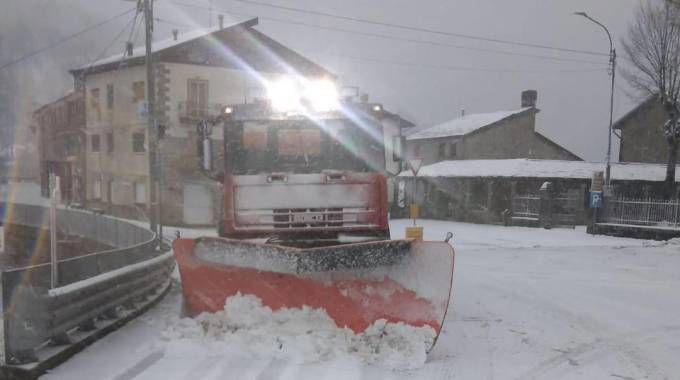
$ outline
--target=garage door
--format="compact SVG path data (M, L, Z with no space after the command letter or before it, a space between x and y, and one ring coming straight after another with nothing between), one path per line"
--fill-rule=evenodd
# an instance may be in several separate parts
M214 207L213 204L213 195L208 186L200 184L190 183L185 183L183 187L183 221L187 224L202 225L213 224Z

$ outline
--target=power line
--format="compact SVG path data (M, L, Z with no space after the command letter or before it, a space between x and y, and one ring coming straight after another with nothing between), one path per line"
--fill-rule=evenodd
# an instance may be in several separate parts
M272 21L286 23L328 30L360 35L375 37L385 39L437 46L446 47L474 51L492 53L504 55L559 61L598 64L606 64L606 62L600 62L585 60L565 58L511 52L499 50L464 46L428 40L414 39L399 37L376 33L357 31L347 29L323 26L294 21L285 20L266 17L261 18Z
M546 45L507 40L477 36L467 34L457 33L421 27L372 20L329 13L292 7L251 0L232 0L232 1L290 11L314 15L339 19L349 21L408 30L462 38L509 45L527 47L550 50L601 56L609 56L609 54L583 50L564 48Z
M201 27L194 25L184 24L169 20L156 17L154 19L156 22L165 23L176 27L190 29L197 29Z
M94 58L88 66L83 72L83 74L87 73L91 69L95 63L104 57L108 51L118 40L128 28L132 25L130 32L130 36L134 33L135 28L139 12L136 12L132 20L125 24L123 28L113 39L102 51L102 52ZM131 37L127 38L129 42Z
M54 43L44 47L31 52L21 57L9 62L3 64L0 68L1 70L18 63L30 58L43 52L49 50L66 42L88 32L100 27L136 10L136 7L122 13L116 15L97 24L93 25L75 33L61 39Z
M473 67L451 66L429 65L380 59L352 56L341 54L320 52L316 52L316 54L335 56L346 59L364 61L375 63L383 63L401 66L454 71L486 72L489 73L567 73L592 72L607 71L606 67L599 68L595 69L591 68L575 69L549 70L537 69L539 70L503 69L489 69ZM189 28L194 26L163 19L156 19L156 21L162 22L181 27L185 27ZM584 61L587 63L598 63L591 61Z
M592 69L594 68L572 69L563 69L551 70L537 69L533 70L529 69L492 69L473 67L455 66L435 65L431 65L374 58L370 58L344 55L331 53L319 53L319 54L335 56L346 59L364 61L376 63L396 65L396 66L413 67L429 69L452 71L480 72L489 73L573 73L596 72L603 72L607 70L606 68Z
M559 73L582 72L589 72L606 71L607 69L604 62L585 61L575 60L573 61L595 64L603 64L602 68L592 69L594 68L572 69L548 70L541 69L537 70L503 69L488 69L473 67L447 66L429 65L395 61L383 59L377 59L353 56L334 53L316 52L318 54L334 56L354 60L366 61L376 63L384 63L402 66L416 67L432 69L438 69L458 71L472 71L481 72L504 73ZM192 28L194 26L183 24L168 20L156 18L156 21L173 25L180 27Z
M458 49L498 54L502 55L523 57L556 61L573 62L595 64L606 64L606 62L599 62L587 60L576 59L530 54L520 53L484 48L478 48L428 40L406 38L377 33L366 32L348 29L317 25L308 23L265 16L257 16L262 19L277 22L319 29L341 32L352 34L375 37L385 39L420 44L445 47ZM181 24L168 20L157 19L157 21L164 22L180 27L191 28L192 26ZM198 5L175 2L173 3L181 6L192 7L207 10L207 7ZM255 17L252 15L228 11L224 11L218 10L221 12L239 16Z

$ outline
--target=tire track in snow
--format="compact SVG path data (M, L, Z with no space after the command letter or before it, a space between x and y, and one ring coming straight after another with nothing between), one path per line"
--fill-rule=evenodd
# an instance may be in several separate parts
M256 378L256 380L267 380L281 378L283 370L287 367L287 361L283 360L279 358L272 358L266 367L264 367L262 371Z
M517 379L535 379L556 369L566 363L574 365L580 365L592 363L608 355L616 355L624 362L629 362L644 374L645 378L658 379L669 379L668 375L663 372L645 355L643 351L632 345L644 341L654 341L666 337L667 328L653 330L633 333L612 338L603 338L599 337L590 342L584 343L542 362L537 366L521 375Z
M203 379L210 378L207 376L211 371L215 371L215 366L221 362L223 358L219 356L213 356L209 357L206 357L201 360L191 368L183 378L185 380L190 380Z
M164 351L154 351L146 356L129 368L122 373L114 377L112 380L129 380L133 379L145 371L164 357Z
M558 320L564 320L570 324L595 337L593 341L580 344L573 349L543 361L533 368L521 375L516 379L535 379L550 372L567 363L573 364L575 358L599 352L599 354L581 363L591 363L600 357L611 353L620 355L633 365L648 378L655 379L669 379L667 375L647 356L645 352L631 344L635 337L650 337L659 332L667 333L668 328L656 329L629 334L620 334L615 332L602 323L591 317L577 315L566 309L548 300L539 298L539 294L535 294L535 297L529 297L520 293L484 283L484 288L494 291L500 294L511 295L516 301L532 304L541 310L548 311L556 316Z

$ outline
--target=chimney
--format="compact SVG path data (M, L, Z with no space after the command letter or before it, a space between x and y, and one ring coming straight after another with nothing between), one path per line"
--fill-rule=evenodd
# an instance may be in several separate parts
M224 29L224 15L220 15L222 14L218 15L219 28L220 30Z
M172 32L173 36L173 40L176 41L178 40L178 33L179 33L178 29L173 29Z
M532 107L532 108L536 107L537 97L537 91L535 90L526 90L521 93L521 108Z
M126 42L125 56L130 57L133 55L133 43L129 41Z

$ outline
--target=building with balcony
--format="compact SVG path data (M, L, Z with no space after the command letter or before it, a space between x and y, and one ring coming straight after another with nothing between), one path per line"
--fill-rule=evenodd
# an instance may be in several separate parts
M39 108L33 114L33 124L38 141L38 157L40 168L41 191L44 196L49 196L49 175L53 174L60 177L60 184L61 198L66 204L74 203L81 204L85 201L86 165L84 145L86 136L85 129L85 103L83 91L75 91L60 99Z
M257 18L208 30L188 32L184 34L174 33L171 39L154 42L153 54L156 77L156 102L155 113L158 124L165 127L165 136L160 142L162 175L162 217L166 224L215 225L221 199L220 184L203 176L198 170L196 124L206 117L220 112L224 105L254 101L263 91L263 81L292 75L310 78L335 78L328 71L255 29ZM99 208L118 215L145 219L149 208L149 169L144 45L128 49L125 53L100 60L91 65L72 70L75 86L85 94L86 125L82 148L86 162L85 195L89 207ZM222 126L216 125L213 134L216 147L222 147Z

